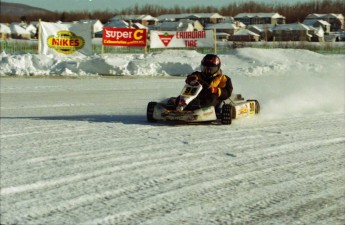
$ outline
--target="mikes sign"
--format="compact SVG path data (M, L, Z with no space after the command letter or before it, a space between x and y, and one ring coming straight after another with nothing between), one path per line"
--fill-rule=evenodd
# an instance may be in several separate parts
M147 41L147 33L146 29L138 29L122 28L104 27L103 30L103 42L102 40L103 45L110 46L128 46L126 47L133 46L146 46Z

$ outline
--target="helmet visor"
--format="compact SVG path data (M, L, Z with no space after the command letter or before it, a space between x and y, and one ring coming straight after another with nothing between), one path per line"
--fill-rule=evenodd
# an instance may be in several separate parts
M217 66L205 66L201 65L201 70L204 74L208 75L212 75L216 73L219 69L219 67Z

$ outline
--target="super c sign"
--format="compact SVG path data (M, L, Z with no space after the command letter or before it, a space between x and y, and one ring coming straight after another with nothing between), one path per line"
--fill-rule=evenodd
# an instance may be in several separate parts
M146 29L140 29L120 28L104 27L103 30L103 45L112 46L146 46L147 38L147 33Z

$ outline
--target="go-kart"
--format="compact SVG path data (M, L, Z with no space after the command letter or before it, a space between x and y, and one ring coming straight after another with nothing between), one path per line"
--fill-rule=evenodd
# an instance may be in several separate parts
M188 123L212 121L221 123L222 124L231 124L233 119L248 116L252 116L260 112L260 103L256 100L244 100L240 94L233 95L216 106L201 107L192 100L196 99L203 88L203 85L198 82L193 85L186 83L181 92L178 98L174 97L168 98L160 102L149 102L147 106L147 122L167 121L184 122Z

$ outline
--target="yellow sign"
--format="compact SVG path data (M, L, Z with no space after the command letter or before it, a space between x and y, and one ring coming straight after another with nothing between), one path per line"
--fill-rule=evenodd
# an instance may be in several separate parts
M63 30L58 32L56 36L52 35L47 38L47 42L49 47L54 49L58 52L65 54L71 54L84 47L85 41L83 37L75 35L73 32Z

